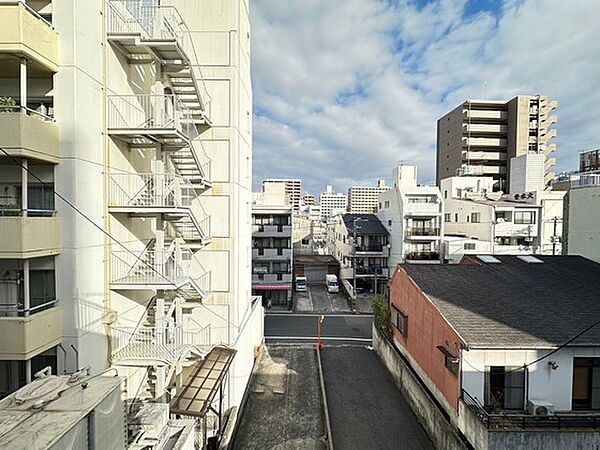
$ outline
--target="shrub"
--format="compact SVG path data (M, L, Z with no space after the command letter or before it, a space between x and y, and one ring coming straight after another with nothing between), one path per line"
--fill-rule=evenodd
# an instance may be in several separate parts
M372 307L374 316L375 326L387 335L389 332L390 312L389 303L387 299L384 295L376 295L372 301Z

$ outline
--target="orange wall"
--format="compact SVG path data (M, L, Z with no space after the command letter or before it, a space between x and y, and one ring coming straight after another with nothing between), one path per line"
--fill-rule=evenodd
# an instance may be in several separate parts
M407 317L407 337L400 334L394 326L391 327L396 341L403 346L442 393L452 406L458 411L459 383L460 371L456 376L446 368L444 355L436 346L443 345L454 355L459 356L462 341L445 320L439 311L427 298L414 282L401 267L398 267L392 279L390 290L390 302Z

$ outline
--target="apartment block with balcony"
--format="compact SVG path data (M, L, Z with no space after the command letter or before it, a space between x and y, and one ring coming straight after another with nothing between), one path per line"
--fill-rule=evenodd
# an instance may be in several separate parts
M271 196L264 193L253 201L252 214L253 227L252 232L252 295L261 296L263 305L269 307L281 307L290 308L292 304L292 272L293 268L292 223L292 215L293 207L287 201L285 191L281 189L281 196Z
M464 237L489 243L489 249L492 254L541 254L542 250L544 227L542 205L537 201L534 193L526 194L523 199L519 195L517 199L507 196L503 197L492 191L494 180L490 177L453 177L442 180L441 189L443 193L445 205L444 221L445 231L447 235Z
M59 127L54 118L55 80L59 67L59 36L52 23L52 10L38 2L33 5L18 1L0 2L0 130L0 237L0 351L0 397L7 395L31 381L35 373L47 366L57 371L57 354L63 338L63 309L56 290L56 257L62 252L61 219L56 210L54 190L56 172L61 159Z
M339 214L347 211L348 201L347 195L342 193L335 193L332 185L328 185L325 192L321 193L319 202L321 218L321 222L326 222L333 217Z
M175 414L195 417L200 441L219 436L225 410L240 405L252 369L256 347L262 342L262 306L251 294L251 144L250 27L248 2L214 0L158 2L139 0L97 0L82 2L51 0L41 2L3 1L0 5L0 146L0 229L3 239L0 248L0 322L4 346L0 345L0 391L5 395L29 380L41 367L50 366L53 372L70 373L87 366L95 374L113 366L128 380L128 412L134 414L147 403L162 402ZM177 395L210 372L212 387L201 408L193 410ZM216 401L224 407L217 414L211 403ZM218 374L206 366L219 367Z
M283 186L285 191L285 195L287 196L292 207L295 211L299 211L300 207L303 203L302 186L302 180L298 179L287 179L272 178L263 180L263 190L270 187Z
M600 384L599 331L594 325L598 312L597 292L600 287L600 265L584 258L575 256L496 256L466 256L462 264L426 265L399 265L393 276L390 288L391 329L395 346L420 380L428 394L434 397L455 431L463 436L474 449L518 448L589 448L599 445L600 403L596 392Z
M385 180L378 180L377 186L352 186L348 188L348 212L353 213L376 213L378 209L379 194L390 189L391 188L385 185Z
M388 238L388 233L375 214L354 214L346 213L337 215L332 219L327 231L331 249L330 250L339 263L340 267L339 274L341 280L351 294L363 290L372 290L372 292L382 292L388 278L388 260L390 248Z
M468 100L438 120L437 125L437 164L436 179L438 187L442 179L457 175L491 176L495 181L494 190L508 192L510 184L511 159L525 155L543 155L541 182L543 186L549 185L555 176L551 169L556 164L552 154L556 149L556 145L550 141L558 134L555 128L556 118L552 113L557 107L557 102L544 96L518 96L508 101Z
M393 267L402 262L423 263L440 263L442 256L442 238L444 234L444 225L443 220L444 204L438 187L432 186L422 186L417 184L417 166L397 166L392 173L393 185L391 189L380 194L377 216L389 234L390 247L389 266Z

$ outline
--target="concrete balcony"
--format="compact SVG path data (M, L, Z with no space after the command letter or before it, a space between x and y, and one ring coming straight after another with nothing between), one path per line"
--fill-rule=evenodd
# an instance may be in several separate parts
M27 317L0 317L0 360L27 360L55 346L61 342L63 326L62 327L63 315L62 307L53 306L45 310L31 314Z
M505 161L507 158L507 154L503 152L495 152L473 151L464 151L463 154L463 159L473 161Z
M548 130L540 139L542 143L546 143L551 139L556 137L557 135L557 130L555 129L550 129L552 130Z
M547 158L545 162L545 171L547 171L552 167L556 165L556 158L552 157L551 158Z
M59 62L58 51L58 35L50 24L24 3L16 0L0 3L0 54L10 54L18 57L22 57L30 61L34 61L47 71L54 73L58 71Z
M410 240L431 240L440 239L440 227L407 227L405 230L405 237Z
M350 252L350 256L363 257L363 256L372 257L389 257L389 250L386 245L378 244L371 244L367 245L357 246L354 250Z
M465 110L465 117L473 119L490 120L496 121L497 120L505 120L509 117L507 111L497 110Z
M496 237L536 237L537 235L538 226L537 223L529 224L517 224L513 222L499 222L494 225L494 233Z
M0 259L19 259L34 258L53 255L60 253L60 222L58 218L54 217L0 217L0 255Z
M0 112L0 128L2 132L0 135L0 147L4 148L11 156L18 158L29 158L50 163L57 164L60 158L60 151L59 130L57 126L45 117L38 114L32 115L17 111L20 107L16 107L14 112ZM6 106L0 109L7 109Z
M463 126L465 132L471 133L492 134L498 134L502 133L502 134L506 133L508 129L507 125L497 124L488 124L470 123Z
M403 206L403 211L406 216L412 216L435 217L441 215L440 207L440 203L408 203Z
M557 147L555 143L551 143L553 144L546 145L545 150L545 154L547 155L553 152L555 152Z
M292 250L289 248L283 248L279 249L275 248L266 248L262 249L254 248L252 250L252 259L261 260L273 260L275 261L282 260L282 261L291 259Z
M253 237L292 237L292 229L291 225L253 225L252 232Z
M467 138L463 138L463 147L489 147L493 148L498 147L506 147L507 143L506 139L499 138L485 137L469 137L471 138L465 137Z
M484 166L480 166L482 171L482 175L506 175L507 171L507 168L502 166L492 166L482 165Z

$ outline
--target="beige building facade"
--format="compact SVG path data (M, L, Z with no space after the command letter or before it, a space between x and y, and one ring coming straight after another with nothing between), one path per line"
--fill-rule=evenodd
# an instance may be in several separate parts
M265 179L263 182L263 191L267 185L284 185L285 192L288 197L294 211L299 211L302 201L302 181L299 179Z
M14 238L0 243L0 264L5 266L1 301L10 300L10 310L0 313L0 320L10 320L10 325L0 327L6 348L0 348L0 368L17 375L1 390L10 391L30 380L41 365L63 374L88 365L93 374L114 366L127 379L129 403L169 402L183 387L192 367L197 367L216 348L233 349L220 394L224 408L240 405L252 369L256 347L262 343L262 306L251 293L252 92L250 78L250 38L249 1L237 0L178 0L155 2L136 0L55 0L42 2L3 2L0 6L0 97L1 147L8 150L2 157L0 234ZM214 415L203 425L209 434L217 432Z
M439 119L437 123L437 154L436 181L439 186L442 179L458 175L492 176L496 183L494 189L508 193L510 188L511 160L522 155L543 155L542 184L547 187L555 177L551 170L556 160L551 156L556 150L556 145L551 140L558 134L554 126L557 120L553 112L557 106L557 101L544 96L518 96L508 101L478 100L468 100ZM535 166L532 171L537 171Z
M348 212L353 213L376 213L378 209L379 198L379 194L390 189L391 188L385 185L385 180L378 180L377 186L352 186L348 188Z

